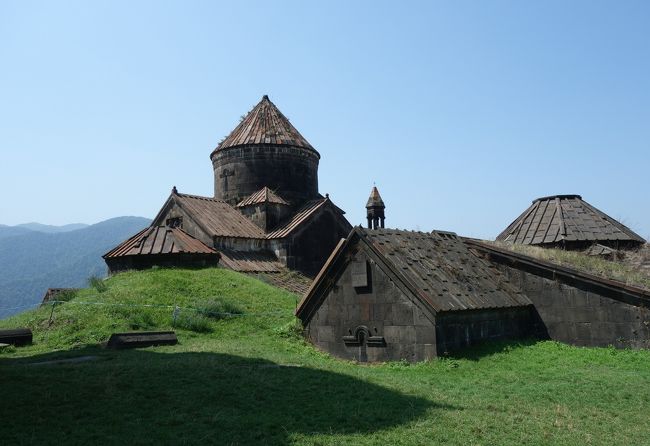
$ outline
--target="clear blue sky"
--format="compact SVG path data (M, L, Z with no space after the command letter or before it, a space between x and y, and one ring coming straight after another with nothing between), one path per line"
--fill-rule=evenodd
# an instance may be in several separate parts
M3 197L0 203L0 223L11 224L32 221L54 224L98 221L120 215L154 216L175 184L181 192L212 195L211 150L266 93L321 154L320 189L342 207L353 224L364 222L366 199L375 181L386 203L388 226L421 230L444 229L471 236L493 238L538 196L576 193L648 238L650 231L650 2L632 1L318 2L152 2L138 1L54 2L2 1L0 5L0 172Z

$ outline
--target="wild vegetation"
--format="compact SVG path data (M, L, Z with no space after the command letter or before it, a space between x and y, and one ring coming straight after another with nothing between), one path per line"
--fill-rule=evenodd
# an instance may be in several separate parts
M573 268L602 277L619 281L629 285L636 286L650 290L650 247L647 243L642 247L636 250L622 253L622 258L616 261L612 261L596 256L590 256L578 251L568 251L560 249L543 248L535 246L498 242L489 242L498 247L505 248L514 252Z
M457 356L417 364L399 363L361 365L332 358L304 342L293 314L297 296L233 272L220 269L191 270L158 269L120 274L105 281L102 293L93 287L79 291L66 302L44 307L0 322L0 327L30 326L35 332L34 346L0 350L0 391L2 395L0 433L3 444L338 444L385 445L390 444L617 445L650 444L650 426L646 420L650 402L650 351L574 348L550 341L488 344ZM138 329L176 329L179 345L124 351L105 350L97 346L112 333ZM54 362L67 358L83 358L77 362Z

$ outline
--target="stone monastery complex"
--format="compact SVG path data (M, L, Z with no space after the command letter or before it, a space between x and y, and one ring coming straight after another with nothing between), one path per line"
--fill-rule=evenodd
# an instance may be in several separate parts
M373 188L367 203L367 228L353 227L328 195L322 196L318 189L319 152L300 134L266 95L210 154L214 175L214 197L204 197L181 192L174 187L150 226L103 255L111 273L160 266L204 267L216 265L269 278L285 276L288 271L305 280L304 295L295 312L305 328L305 336L319 348L341 358L364 362L396 360L419 361L447 354L483 341L532 337L548 338L576 345L650 348L650 292L516 253L487 242L464 238L452 232L411 232L385 228L385 205L377 188ZM576 195L558 195L538 199L496 238L501 242L579 250L612 258L620 249L636 249L647 241Z

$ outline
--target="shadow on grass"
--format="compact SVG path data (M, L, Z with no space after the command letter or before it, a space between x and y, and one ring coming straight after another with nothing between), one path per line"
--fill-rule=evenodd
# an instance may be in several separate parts
M446 357L453 359L463 359L477 361L481 359L495 354L504 353L519 348L533 346L542 340L535 338L528 338L526 339L512 340L494 341L482 343L466 348L461 351L455 352Z
M27 364L26 359L0 359L1 393L0 417L11 422L0 424L0 438L8 444L288 444L293 434L364 434L394 427L416 419L432 408L453 410L454 406L438 405L428 400L403 394L348 375L297 366L282 366L265 360L212 353L167 353L150 349L114 352L88 348L74 351L74 356L97 355L100 360L87 362L36 366ZM58 353L31 357L28 362L50 361L71 355Z

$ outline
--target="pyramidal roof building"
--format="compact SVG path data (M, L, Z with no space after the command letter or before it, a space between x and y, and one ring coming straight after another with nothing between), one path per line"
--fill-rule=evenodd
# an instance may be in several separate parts
M646 242L643 238L624 225L583 200L580 195L557 195L535 199L528 208L501 233L497 236L496 240L511 243L552 247L558 247L575 250L588 248L593 245L597 244L616 249L626 249L638 247Z
M320 155L265 95L235 128L210 154L214 173L214 197L206 197L183 193L174 188L152 223L152 228L173 228L172 234L181 241L184 233L219 253L222 266L245 272L280 272L287 268L299 270L311 276L319 270L341 238L346 237L352 227L344 216L344 212L331 201L328 195L324 197L318 192L318 167ZM123 269L124 261L115 256L116 252L129 252L134 239L129 239L104 256L111 272ZM150 265L148 260L139 260L131 265ZM137 252L139 258L150 254L146 249ZM180 267L192 253L184 253ZM201 250L195 254L206 254Z

